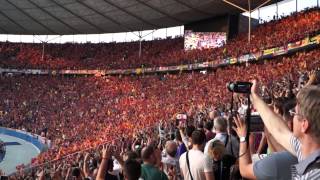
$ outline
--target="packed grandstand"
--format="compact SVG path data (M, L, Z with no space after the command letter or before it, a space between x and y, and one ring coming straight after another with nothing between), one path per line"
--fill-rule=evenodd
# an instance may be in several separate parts
M205 152L213 163L211 172L216 179L258 178L262 175L255 174L250 176L242 168L241 140L239 148L239 135L241 123L236 123L236 128L232 131L228 120L234 115L230 108L244 116L248 103L245 94L231 94L226 87L227 82L259 80L261 97L273 107L281 109L280 116L289 114L289 110L285 108L286 103L292 101L303 87L320 82L320 48L320 12L318 8L313 8L260 25L253 30L251 42L247 44L247 34L243 33L219 48L184 51L183 37L170 38L143 42L142 57L137 52L138 42L86 44L47 44L46 55L42 58L42 44L0 42L0 69L44 69L52 71L65 70L92 70L99 69L110 70L167 67L209 62L215 65L224 63L224 66L193 71L179 71L175 73L146 74L93 76L87 75L63 75L59 74L35 75L3 73L0 77L0 126L21 130L41 135L49 145L49 149L33 159L31 163L17 166L17 172L8 177L12 179L35 179L39 178L66 179L75 177L79 179L133 179L134 175L130 178L130 163L139 162L139 166L131 171L142 169L142 174L135 175L146 180L150 179L208 179L207 174L204 178L195 174L193 170L184 170L182 158L186 151L191 152L196 146L202 132L205 132L205 142L209 143L222 131L235 139L234 149L230 153L226 142L215 142L213 147L210 143L209 151ZM268 132L263 133L251 133L249 143L251 154L265 154L267 149L276 152L286 149L286 145L273 143ZM267 58L259 58L241 63L231 61L249 53L254 54L266 55ZM219 162L225 163L223 157L227 154L237 159L221 168ZM145 164L153 165L158 176L150 175ZM112 164L120 164L121 168L115 174ZM264 114L256 106L251 110L259 112L264 120ZM307 172L319 172L316 168ZM317 101L315 106L320 105L319 96ZM223 168L229 169L221 174ZM296 49L289 52L288 48ZM173 158L173 163L167 159ZM187 173L194 174L192 178ZM312 109L319 110L319 106ZM281 50L278 55L272 56ZM272 53L267 52L272 49Z

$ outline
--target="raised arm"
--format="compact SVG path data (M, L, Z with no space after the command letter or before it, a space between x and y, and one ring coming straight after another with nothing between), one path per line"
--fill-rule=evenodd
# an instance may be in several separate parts
M88 177L90 174L88 163L90 155L91 154L87 153L85 155L83 166L83 170L85 177Z
M251 179L256 179L253 169L253 164L252 162L250 149L247 144L249 142L244 141L242 142L240 142L239 157L239 167L241 175L246 178ZM247 133L247 128L245 122L242 120L241 120L239 116L238 116L234 118L234 120L236 127L233 127L239 137L245 137Z
M107 169L108 160L110 159L112 151L111 153L111 146L106 145L106 146L103 147L102 152L102 159L98 172L96 179L97 180L104 180L105 178L106 173Z
M257 81L255 80L254 79L253 84L251 91L251 97L253 104L254 108L256 108L260 115L263 121L265 126L271 134L272 136L277 137L277 140L279 144L280 144L287 150L294 155L295 155L294 151L291 146L290 144L290 140L292 136L292 132L290 131L288 127L282 119L282 117L281 117L274 112L269 107L261 98L258 94L257 92L258 88Z

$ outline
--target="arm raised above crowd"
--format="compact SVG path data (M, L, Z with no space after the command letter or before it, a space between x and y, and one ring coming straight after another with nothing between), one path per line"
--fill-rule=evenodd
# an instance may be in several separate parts
M263 121L265 126L271 134L272 136L277 137L277 141L287 150L291 153L295 155L294 151L291 146L290 144L290 140L293 134L292 133L287 126L280 116L275 113L262 99L258 94L257 92L258 88L257 81L255 80L254 79L253 84L251 91L251 97L254 108L256 108L260 115Z
M106 145L105 145L102 150L102 159L98 172L96 179L97 180L103 180L105 179L106 171L107 173L108 160L111 158L112 150L111 151L112 146Z

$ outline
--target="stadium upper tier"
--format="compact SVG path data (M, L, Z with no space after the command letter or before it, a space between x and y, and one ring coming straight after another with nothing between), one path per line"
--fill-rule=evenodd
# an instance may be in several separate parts
M120 69L147 67L154 67L176 65L219 60L229 56L234 57L250 52L254 53L267 48L284 45L290 42L302 39L310 34L320 30L320 13L319 9L314 9L303 12L300 12L280 20L274 21L261 25L254 30L252 34L252 39L250 44L247 43L247 38L246 34L241 34L236 38L231 40L225 45L219 48L212 49L184 51L183 43L183 38L148 41L142 42L142 52L139 59L139 42L123 43L81 44L46 44L44 50L44 55L42 58L43 50L43 44L11 43L0 43L0 67L7 68L24 68L47 69Z
M181 25L200 20L220 15L240 12L238 10L220 0L168 0L164 1L154 0L65 0L53 0L49 1L37 0L15 1L4 0L0 2L0 34L42 34L46 35L55 34L63 35L70 34L90 34L137 31L163 28ZM265 2L264 0L255 0L251 2L253 8ZM241 1L236 3L243 7L248 7L247 1ZM271 0L270 3L275 2L275 0Z

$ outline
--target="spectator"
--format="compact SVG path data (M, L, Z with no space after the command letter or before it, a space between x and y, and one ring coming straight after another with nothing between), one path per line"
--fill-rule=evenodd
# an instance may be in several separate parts
M225 147L227 144L227 139L228 135L227 130L227 121L223 117L219 117L214 120L214 125L216 136L214 138L207 142L205 148L204 153L207 154L208 154L208 150L211 143L217 140L218 140L223 143L224 143Z
M109 169L110 171L111 167L107 167L111 165L109 160L111 159L112 153L112 146L107 145L109 146L104 146L102 150L102 158L100 166L98 171L97 178L95 179L100 180L105 180L106 177L108 177L108 171ZM113 164L112 167L113 169Z
M179 160L181 171L185 180L213 180L214 178L212 162L208 156L203 153L203 150L205 145L206 137L204 132L197 130L195 130L192 134L192 149L191 149L182 155Z
M127 180L138 180L140 178L141 174L141 167L140 163L135 160L134 160L128 159L130 160L125 161L123 169L124 179Z
M258 86L256 80L253 83L251 94L253 104L260 114L266 127L274 137L277 137L277 141L291 153L297 156L299 163L293 166L292 179L316 179L320 178L319 158L320 154L320 141L318 140L320 129L319 120L320 114L320 89L316 86L308 86L300 90L297 96L297 104L292 114L294 114L293 125L293 134L285 124L285 122L268 107L259 96L257 92Z
M227 153L236 157L237 157L237 153L239 148L239 143L236 137L235 137L230 133L227 132L228 124L227 126L227 121L226 119L222 117L219 117L214 120L214 125L216 133L216 135L214 138L207 142L204 152L206 154L208 154L208 151L211 143L217 140L218 140L223 143L227 149Z
M213 162L213 168L215 179L220 180L225 179L229 179L230 177L230 168L235 164L236 160L236 159L234 156L227 154L226 149L223 143L218 140L216 140L210 144L208 152L209 156L212 158Z
M190 125L186 127L185 128L183 132L183 126L180 126L179 131L180 129L180 134L183 142L185 145L188 151L189 148L190 150L191 142L192 141L190 141L192 133L194 132L196 128L192 125ZM185 133L186 135L183 134Z
M178 179L181 179L180 169L179 164L179 160L176 156L177 152L177 144L173 141L167 141L165 147L163 154L162 161L164 172L165 172L167 176L175 176L177 180ZM171 171L175 172L174 174L170 174ZM170 179L172 179L171 177Z
M291 169L287 167L289 167L297 162L297 158L286 151L275 152L259 160L252 164L250 148L248 148L247 143L242 137L246 136L247 130L245 122L239 118L235 118L236 130L238 135L242 141L240 144L239 161L239 166L241 175L246 178L251 179L257 179L261 180L276 179L282 180L291 179Z
M186 145L182 142L182 140L179 130L176 130L175 135L175 139L178 146L177 151L177 155L176 155L178 158L184 153L187 151Z
M144 180L164 180L168 179L167 175L163 172L159 170L156 166L157 161L155 149L154 147L149 145L149 146L143 148L141 153L142 161L143 159L143 164L141 168L142 171L141 176Z
M205 123L205 127L204 128L206 135L206 140L207 142L214 138L215 137L215 133L212 132L213 125L212 121L209 121Z

